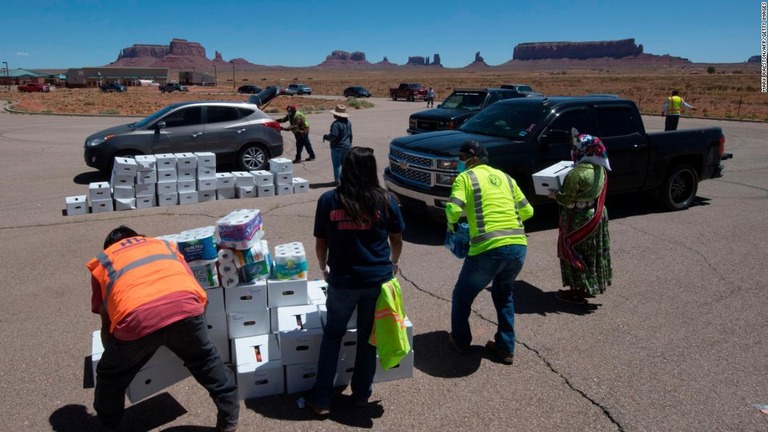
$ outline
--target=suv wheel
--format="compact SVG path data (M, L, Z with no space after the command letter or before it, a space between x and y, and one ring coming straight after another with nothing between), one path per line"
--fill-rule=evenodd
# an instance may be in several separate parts
M266 151L262 145L258 144L246 144L241 150L238 157L238 164L241 169L246 171L259 170L265 169L268 163L268 156Z

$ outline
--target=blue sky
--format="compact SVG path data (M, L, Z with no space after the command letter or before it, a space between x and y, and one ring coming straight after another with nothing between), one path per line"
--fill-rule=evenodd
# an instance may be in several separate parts
M445 67L463 67L470 63L478 50L488 65L497 65L512 59L514 48L518 43L560 41L594 41L633 38L647 53L685 57L695 62L708 63L742 62L751 56L760 54L760 0L607 1L597 0L567 1L545 1L487 0L474 2L454 0L430 1L349 1L345 0L303 1L212 0L112 1L69 0L45 1L6 1L0 9L0 62L8 62L9 68L44 69L99 66L115 61L121 49L137 44L169 44L174 37L200 43L210 60L218 50L226 61L237 58L264 65L313 66L322 62L333 50L362 51L369 62L379 62L386 56L391 63L405 64L409 56L431 56L438 52Z

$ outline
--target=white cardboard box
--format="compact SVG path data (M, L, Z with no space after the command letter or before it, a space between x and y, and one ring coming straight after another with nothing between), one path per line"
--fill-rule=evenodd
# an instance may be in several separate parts
M270 314L267 308L261 311L245 312L227 312L227 320L230 339L251 336L261 335L270 333Z
M189 204L198 203L198 191L185 191L178 193L179 203L181 205Z
M275 307L270 309L271 321L271 327L273 332L281 332L305 329L313 329L322 328L322 323L317 305L302 305L300 306L293 306Z
M232 339L233 362L238 368L250 366L252 368L256 368L269 362L269 335L265 334L240 338Z
M317 361L310 363L296 364L286 365L285 368L286 393L291 394L310 390L314 385L317 373Z
M245 186L255 186L255 180L251 173L243 171L235 171L231 173L234 177L236 187Z
M134 189L136 197L153 197L157 192L156 187L156 183L148 183L144 184L137 184ZM176 192L174 189L168 192Z
M293 169L293 165L291 159L280 157L282 158L274 158L269 160L270 171L274 174L283 173L292 173Z
M227 172L225 173L216 173L217 185L217 189L229 188L233 188L235 185L235 176L231 173Z
M77 196L73 196L67 197L65 199L67 214L68 216L86 214L88 213L87 199L86 195L81 195Z
M122 199L135 198L135 189L133 185L127 186L115 186L113 189L113 197L116 199Z
M172 182L170 181L176 182L178 179L178 177L176 169L169 169L159 168L157 171L157 175L158 183L163 182Z
M131 177L136 175L138 167L135 158L115 157L113 163L113 175L122 175Z
M278 361L271 361L256 368L251 368L250 365L237 368L237 379L239 398L243 400L274 395L285 394L285 377L283 365Z
M274 176L274 184L279 185L291 185L292 187L293 181L293 174L291 173L275 173Z
M178 193L178 186L176 180L171 180L165 181L159 181L156 185L156 191L158 195L167 194L174 194Z
M204 191L198 191L198 202L202 202L215 201L217 196L216 190L206 190Z
M294 194L301 193L308 193L309 191L309 181L305 179L297 177L293 179L293 192Z
M267 309L267 285L266 281L255 281L245 284L240 284L234 287L226 288L225 297L226 310L229 312L249 312L262 311Z
M197 157L197 167L210 167L215 169L216 165L216 154L212 152L196 152L195 154Z
M155 207L157 204L156 198L153 194L152 196L140 196L136 198L136 208L138 209Z
M157 183L158 178L157 177L157 172L154 170L150 171L141 171L137 172L135 184L146 184Z
M536 195L548 195L552 191L560 191L562 187L566 174L573 168L573 162L569 161L561 161L545 169L533 174L533 181Z
M254 178L255 184L257 186L265 185L269 185L273 184L274 175L270 172L265 170L257 170L253 171L249 171Z
M268 291L268 305L270 308L274 307L306 305L310 304L308 293L308 282L306 279L288 280L278 280L270 279L267 281Z
M198 164L197 171L197 178L200 179L212 180L216 181L216 168L207 166L199 166Z
M258 197L262 197L275 196L275 188L274 184L269 184L271 185L263 185L257 186L257 195Z
M146 365L140 370L127 389L127 396L133 404L159 392L185 379L191 375L189 371L184 365L182 360L164 346L162 346L156 352Z
M399 364L392 368L385 370L381 367L381 364L377 356L376 365L376 370L373 382L376 383L410 378L413 376L414 358L414 352L413 349L401 360Z
M115 198L115 211L135 210L137 207L136 198Z
M227 315L225 310L224 295L224 289L220 287L205 290L208 300L205 313L209 337L217 349L222 359L225 363L230 363L231 359L230 352L230 341L228 336L227 323Z
M110 184L114 187L132 187L136 183L136 179L135 175L131 175L115 174L113 171L111 178Z
M178 193L161 193L160 194L158 190L158 206L170 206L178 204Z
M111 187L109 182L93 182L89 184L89 190L88 197L91 201L95 200L99 200L108 199L112 197L111 192Z
M235 199L237 196L235 187L230 187L232 188L218 188L216 192L217 194L217 199L219 200L230 199Z
M194 153L188 152L184 152L180 153L175 153L176 159L176 166L179 171L183 170L181 169L196 168L197 166L197 157Z
M156 168L158 171L163 170L173 170L175 173L176 167L176 156L171 153L166 153L162 154L155 154L156 162Z
M176 181L178 193L196 191L197 181L194 179L180 179Z
M138 155L134 157L137 164L137 172L147 172L156 170L156 159L154 155Z
M112 212L114 209L113 201L110 197L106 199L101 199L91 200L91 209L92 213L99 213Z
M217 188L217 178L198 178L197 181L197 190L202 191L215 191Z
M308 294L309 300L311 304L318 305L325 304L327 299L327 294L328 286L327 282L321 279L316 280L308 281Z
M317 305L320 314L322 325L325 326L327 322L327 309L326 304ZM355 308L347 324L347 329L355 329L357 326L357 308Z
M255 186L237 186L235 187L236 193L236 197L239 198L249 198L256 197L255 188Z
M177 178L179 181L184 180L196 180L197 176L197 170L196 166L191 167L187 166L183 167L178 165L177 170Z
M293 188L292 184L276 184L275 187L275 194L279 196L284 195L289 195L293 194Z
M322 341L323 329L304 329L278 333L281 356L281 362L285 365L304 363L317 363L319 356L320 346Z

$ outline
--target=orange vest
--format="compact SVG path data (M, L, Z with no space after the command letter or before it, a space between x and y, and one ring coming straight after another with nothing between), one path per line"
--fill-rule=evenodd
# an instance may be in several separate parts
M158 239L142 237L132 237L115 243L101 253L95 258L88 262L87 267L100 285L103 301L111 322L110 333L132 311L140 306L171 293L180 292L189 292L196 295L202 304L206 305L207 295L185 265L183 257L171 243Z
M680 115L682 106L682 98L678 96L672 96L668 98L669 105L668 110L668 114L675 115Z

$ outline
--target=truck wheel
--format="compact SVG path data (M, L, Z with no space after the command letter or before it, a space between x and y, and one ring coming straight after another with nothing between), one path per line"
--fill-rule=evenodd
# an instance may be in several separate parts
M392 100L395 101L397 100L397 95L394 93L392 93L391 96Z
M688 208L692 203L696 195L698 186L698 176L696 170L688 164L681 164L672 168L659 191L659 199L662 205L669 210L682 210Z
M246 171L261 170L267 169L268 161L268 156L267 152L263 146L259 144L246 144L241 150L238 157L238 164L241 169Z
M409 95L407 100L412 102L415 101L415 97L412 93L411 95Z

